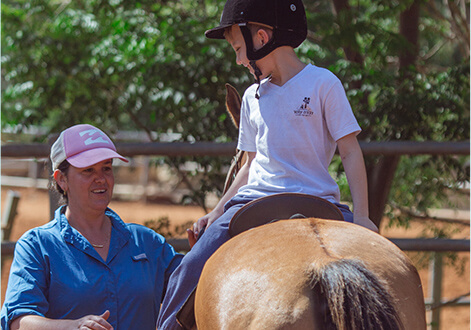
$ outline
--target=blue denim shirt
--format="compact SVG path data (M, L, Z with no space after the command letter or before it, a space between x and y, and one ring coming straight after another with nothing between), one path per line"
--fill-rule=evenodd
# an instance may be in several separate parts
M174 251L161 235L141 225L124 223L115 212L108 208L105 213L112 221L112 231L109 252L105 262L87 240L76 230L70 226L64 214L65 210L64 206L55 211L55 219L47 224L33 229L25 233L16 244L14 257L11 268L4 304L1 311L1 329L8 330L12 320L23 315L37 315L55 319L77 319L89 314L100 315L106 310L110 311L109 323L116 329L155 329L160 306L170 274L180 263L182 256Z

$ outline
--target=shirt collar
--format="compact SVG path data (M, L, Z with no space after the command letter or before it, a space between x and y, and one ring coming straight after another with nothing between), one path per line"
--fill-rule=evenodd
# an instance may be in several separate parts
M61 234L66 242L79 247L84 250L89 247L91 247L83 236L70 225L65 215L66 207L68 206L64 205L55 210L55 218L59 225ZM110 219L114 231L116 232L112 234L112 241L110 245L110 248L117 245L121 247L133 236L127 226L115 212L109 208L106 208L105 213Z

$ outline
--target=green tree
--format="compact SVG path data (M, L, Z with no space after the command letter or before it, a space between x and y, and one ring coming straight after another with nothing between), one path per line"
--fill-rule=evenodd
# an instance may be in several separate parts
M252 81L246 69L236 66L232 49L222 41L205 39L204 31L217 23L225 1L189 0L168 1L104 0L76 1L58 0L2 1L2 127L12 127L19 130L38 124L54 132L80 122L93 123L111 132L120 129L144 130L152 141L160 141L168 133L177 133L179 141L234 141L238 136L224 110L224 83L229 82L242 92ZM360 138L367 141L410 140L468 140L469 134L469 1L369 0L335 0L331 2L306 0L309 31L308 39L297 51L305 61L329 68L343 81L356 115L364 130ZM421 211L433 206L457 182L469 181L469 170L463 165L468 158L425 157L376 157L367 159L372 217L379 224L385 205L415 207ZM192 173L178 172L193 192L188 198L204 206L204 194L211 190L221 191L224 173L220 171L230 160L218 157L176 158L165 159L178 171L187 159L197 161L201 166ZM339 171L338 181L343 182L338 159L331 168ZM186 179L188 175L199 175L199 183ZM415 170L427 166L425 171L406 171L412 166ZM342 185L344 196L348 196L346 185Z
M34 125L46 126L51 132L57 132L64 128L80 122L93 123L110 131L121 129L144 130L154 142L167 133L178 133L180 141L230 141L237 137L237 133L227 116L224 107L224 82L240 86L247 85L249 81L247 73L231 64L232 51L220 43L206 40L204 33L215 15L222 10L223 2L199 1L196 7L194 1L161 2L149 1L37 1L6 1L2 3L2 76L4 80L2 86L2 127L11 126L21 129ZM217 188L222 189L222 174L218 170L230 160L224 159L203 157L197 159L203 172L202 187L191 187L194 192L192 198L204 204L203 194L217 181ZM167 159L178 170L187 159Z
M310 34L310 38L325 51L324 64L341 77L355 112L364 130L360 138L367 141L409 140L416 141L432 140L437 141L469 140L469 16L469 1L446 2L436 1L359 1L333 0L331 11L319 6L317 2L308 2L310 29L317 32ZM411 158L395 156L371 157L366 159L369 182L370 216L376 223L380 222L387 203L394 206L414 207L423 212L445 198L450 188L469 179L468 157L458 159L454 157L427 157ZM418 180L416 171L396 171L399 165L401 169L418 168L427 175Z

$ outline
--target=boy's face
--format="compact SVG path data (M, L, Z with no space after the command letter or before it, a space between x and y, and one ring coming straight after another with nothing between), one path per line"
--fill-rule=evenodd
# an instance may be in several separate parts
M243 65L250 70L251 74L255 76L252 66L250 66L249 61L247 57L245 41L239 26L238 25L234 25L225 32L225 37L232 47L235 52L236 56L236 63L239 65Z

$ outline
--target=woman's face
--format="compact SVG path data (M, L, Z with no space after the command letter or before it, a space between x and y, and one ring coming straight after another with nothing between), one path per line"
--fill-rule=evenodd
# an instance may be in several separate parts
M68 204L71 209L82 210L105 210L111 200L114 184L114 178L112 166L112 158L85 168L78 168L71 165L66 176L60 171L55 178L58 183L68 196Z

